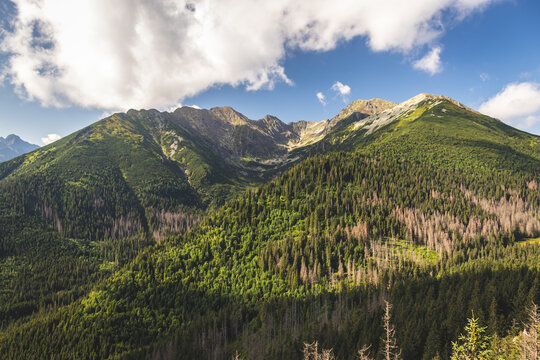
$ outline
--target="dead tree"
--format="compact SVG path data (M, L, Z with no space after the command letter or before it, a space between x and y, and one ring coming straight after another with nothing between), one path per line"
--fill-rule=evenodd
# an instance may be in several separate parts
M320 354L318 348L318 340L310 344L304 342L303 357L304 360L335 360L333 353L332 348L328 349L322 349Z
M383 354L385 360L399 360L401 357L401 351L400 351L395 338L395 329L391 322L391 313L392 305L387 301L385 301L385 311L383 316L383 320L384 336L382 340L384 341Z
M521 339L521 356L522 360L539 360L539 340L538 333L540 321L540 315L538 311L538 306L534 303L532 303L527 312L528 314L528 321L522 334Z
M371 346L365 345L360 349L358 350L357 357L358 360L372 360L372 359L369 355L369 351Z

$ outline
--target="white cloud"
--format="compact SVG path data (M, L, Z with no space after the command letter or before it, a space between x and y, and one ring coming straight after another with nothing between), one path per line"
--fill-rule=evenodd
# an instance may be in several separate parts
M480 77L482 81L482 82L486 82L490 77L488 73L482 73L481 72Z
M540 124L540 114L536 115L531 115L526 117L521 125L525 128L530 128L536 125L536 124Z
M49 134L45 137L42 137L41 140L44 145L47 145L60 139L61 139L61 136L57 134Z
M184 105L181 103L177 103L173 105L163 109L157 109L161 111L166 111L171 113L180 108L184 106L190 107L196 109L202 109L201 107L195 104L191 105Z
M170 112L171 113L175 111L177 109L182 107L183 106L182 103L178 102L179 103L176 103L163 109L160 109L158 110Z
M322 92L318 92L316 95L316 96L319 101L323 106L326 105L325 96Z
M415 69L421 70L433 75L442 71L442 66L440 58L440 54L442 50L441 47L434 47L423 57L415 62L413 65Z
M523 82L519 83L513 83L508 85L500 92L479 106L479 111L485 114L524 128L529 128L540 123L540 84L531 82Z
M338 81L337 81L332 85L331 89L338 93L342 98L344 102L346 102L351 91L351 90L350 86L344 84Z
M288 50L327 51L357 36L364 36L371 50L406 52L416 47L430 44L444 32L442 20L454 22L496 0L417 0L413 2L400 0L373 1L369 0L281 0L269 1L247 0L201 0L189 2L182 0L84 0L72 1L50 0L13 0L18 10L9 27L2 31L1 50L10 56L3 71L21 97L38 101L47 106L68 106L74 104L84 107L106 109L153 107L163 109L215 85L225 84L244 86L247 90L272 89L277 82L291 83L282 64Z

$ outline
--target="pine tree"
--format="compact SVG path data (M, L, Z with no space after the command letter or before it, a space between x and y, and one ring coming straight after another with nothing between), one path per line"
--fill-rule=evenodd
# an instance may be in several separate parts
M472 317L468 319L468 323L465 329L466 334L459 335L459 342L452 342L452 353L451 360L485 360L489 359L491 352L489 346L488 337L484 334L487 327L480 327L478 323L479 319L474 317L474 312Z

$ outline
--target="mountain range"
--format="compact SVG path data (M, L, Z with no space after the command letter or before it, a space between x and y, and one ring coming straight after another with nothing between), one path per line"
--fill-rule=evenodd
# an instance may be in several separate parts
M303 344L317 340L341 358L352 358L363 345L370 344L375 355L383 348L380 318L384 301L392 301L398 342L404 359L448 358L468 315L473 312L487 325L499 348L510 345L530 301L540 302L540 209L540 137L520 131L444 96L420 94L400 104L378 99L353 101L331 120L287 124L272 115L254 121L229 107L206 109L183 107L171 112L144 110L114 114L53 143L0 164L0 352L10 358L230 358L239 352L244 358L300 358Z
M6 138L0 137L0 162L9 160L15 157L25 153L29 152L38 148L39 146L32 144L22 140L19 136L13 134L9 134Z

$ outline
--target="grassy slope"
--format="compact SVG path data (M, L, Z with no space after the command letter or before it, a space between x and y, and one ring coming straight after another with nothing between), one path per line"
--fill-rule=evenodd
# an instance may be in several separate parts
M487 173L508 171L512 172L519 171L536 174L540 169L538 163L540 159L540 137L513 128L495 119L468 110L446 101L432 107L433 99L420 104L414 112L405 115L374 133L367 135L361 128L351 132L351 127L340 128L333 132L320 144L316 144L316 151L320 151L324 146L326 151L344 150L355 148L369 149L369 151L387 156L405 157L412 160L425 161L442 166L448 166L474 176L483 176Z

